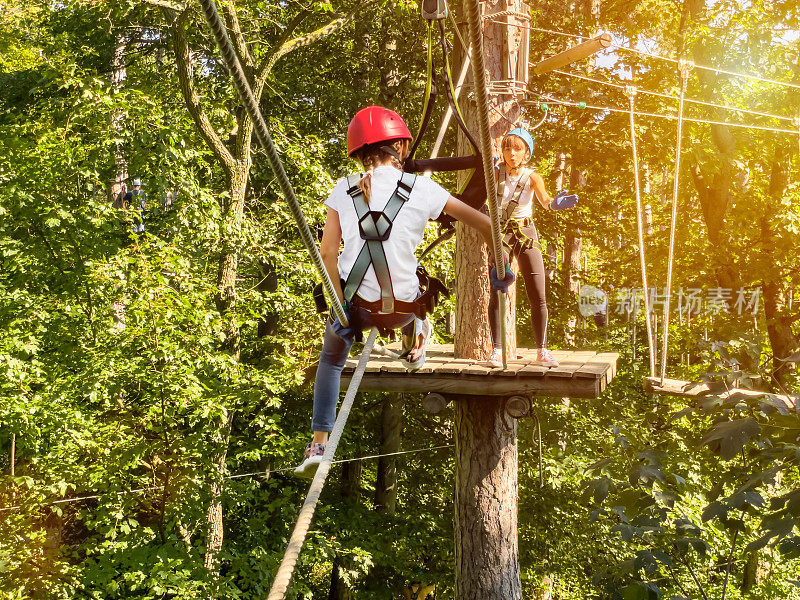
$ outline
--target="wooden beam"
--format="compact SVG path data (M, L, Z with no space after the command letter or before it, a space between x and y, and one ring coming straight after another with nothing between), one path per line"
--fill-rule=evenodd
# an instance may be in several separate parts
M534 69L535 75L541 75L563 67L588 57L611 46L612 42L612 37L609 33L604 33L587 41L572 47L560 53L539 62Z
M715 396L728 401L740 401L754 400L769 395L781 401L787 409L796 410L797 406L797 398L792 396L737 388L733 388L717 393L712 390L707 384L699 382L690 382L672 379L665 379L662 386L660 378L653 378L647 377L644 382L644 389L649 393L687 397Z
M550 397L596 398L601 393L601 381L594 378L574 378L570 379L544 376L532 377L503 377L479 375L440 375L418 376L407 373L393 373L383 372L378 375L365 374L360 387L362 391L435 393L498 397L497 396L530 395ZM341 381L341 386L348 386L351 377L351 373L343 373Z

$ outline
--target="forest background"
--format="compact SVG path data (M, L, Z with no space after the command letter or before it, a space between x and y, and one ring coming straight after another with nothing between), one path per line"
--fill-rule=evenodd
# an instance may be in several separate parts
M322 328L311 297L315 274L242 110L198 9L172 0L14 1L0 2L0 596L4 598L265 598L306 486L289 475L307 441L311 401L309 375L319 350ZM537 133L533 163L543 175L569 177L582 198L570 214L536 214L538 230L551 249L549 293L551 346L621 352L617 379L598 400L538 399L535 408L541 430L541 455L533 420L522 422L520 438L520 553L525 598L800 598L800 417L770 393L756 400L707 398L698 401L645 394L640 383L648 373L643 314L631 315L616 292L640 286L628 115L550 104L551 114ZM732 296L672 320L668 376L711 381L714 391L741 386L796 395L800 308L792 295L800 279L797 248L800 165L797 134L692 123L685 125L674 287ZM343 134L354 111L370 103L388 105L418 123L425 81L425 27L416 2L226 1L221 7L308 220L319 233L323 200L336 178L356 167L346 161ZM452 430L447 416L422 412L419 396L362 396L339 451L344 459L416 449L415 453L336 466L291 587L293 598L398 598L413 580L435 588L435 598L453 598ZM667 0L553 3L531 0L532 25L587 36L599 26L631 46L800 85L800 9L795 1ZM798 89L695 70L686 94L694 99L784 116L788 121L697 105L688 106L687 115L704 119L797 130ZM640 159L647 167L649 285L664 288L676 121L641 117L637 125ZM618 83L633 74L638 86L673 95L679 91L676 64L618 50L571 71ZM531 79L528 115L535 122L543 96L626 109L623 90L553 74ZM576 277L611 293L607 328L577 318ZM143 178L148 198L145 235L132 235L132 213L119 210L121 183ZM531 30L531 60L566 48L568 39ZM428 261L429 270L453 282L451 243L440 246ZM639 93L636 106L647 112L675 114L676 102ZM436 312L436 339L447 342L450 304ZM736 305L738 289L760 299L755 311ZM519 323L528 324L527 299L518 294ZM519 327L520 346L532 345L527 326ZM456 152L452 130L441 154ZM433 145L430 131L419 156Z

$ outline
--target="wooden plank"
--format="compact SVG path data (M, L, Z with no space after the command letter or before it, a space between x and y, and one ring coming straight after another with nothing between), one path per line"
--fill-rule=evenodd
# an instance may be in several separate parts
M455 359L435 370L436 374L459 374L467 367L477 363L472 359Z
M551 368L548 373L549 376L571 378L579 368L595 355L594 353L581 355L580 353L574 352L563 360L559 362L559 366Z
M530 364L531 358L521 360L509 361L507 366L508 368L504 370L500 369L499 375L506 377L513 376L517 376L523 368Z
M518 375L521 376L537 377L547 375L549 368L531 362L518 371Z
M574 376L579 378L582 377L597 378L602 376L608 384L616 373L616 363L619 355L616 353L605 353L598 354L586 361L583 366L577 369Z
M497 377L481 375L435 375L422 376L411 374L398 375L382 373L379 375L365 374L361 386L361 391L406 392L436 392L445 394L494 396L527 395L584 398L593 398L599 395L600 388L598 380L588 379L573 379L542 377ZM341 385L344 389L349 384L350 376L343 376Z
M463 369L462 373L468 375L481 375L498 374L503 371L502 367L492 367L487 365L482 362L474 362Z

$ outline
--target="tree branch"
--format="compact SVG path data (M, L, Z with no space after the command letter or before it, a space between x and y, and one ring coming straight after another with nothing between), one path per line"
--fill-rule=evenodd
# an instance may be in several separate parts
M201 105L200 98L193 81L193 67L191 55L185 32L186 21L189 11L185 10L174 23L174 46L176 62L181 90L189 112L199 130L201 135L229 175L234 167L235 160L231 153L218 135Z
M221 10L226 22L226 26L231 37L235 50L248 78L251 79L252 86L252 73L254 68L254 64L241 29L236 11L232 2L227 2L223 1L221 5Z
M177 12L181 12L185 11L188 7L187 5L179 3L175 3L168 0L144 0L145 3L149 4Z
M290 40L283 42L277 50L265 63L259 71L258 78L266 78L278 60L282 57L290 52L299 48L307 46L321 39L339 31L355 19L356 13L354 12L348 15L342 16L332 21L326 25L316 30L301 36L296 37ZM359 7L359 14L363 14L363 12L371 3Z

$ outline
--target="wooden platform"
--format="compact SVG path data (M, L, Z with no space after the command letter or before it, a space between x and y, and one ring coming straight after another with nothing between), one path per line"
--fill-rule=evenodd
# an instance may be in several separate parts
M598 353L594 351L551 351L560 364L557 368L548 368L533 364L536 350L519 348L516 359L508 361L508 369L487 367L484 363L466 359L453 359L453 345L428 344L426 364L416 372L407 372L402 363L395 359L373 354L368 364L360 389L364 391L383 391L502 396L523 395L586 398L597 398L616 374L617 353ZM351 358L346 364L342 377L342 389L348 385L358 358ZM392 344L387 348L397 350L400 345Z
M778 410L785 410L794 412L798 411L798 397L794 396L742 389L733 388L713 389L706 383L700 382L690 382L672 379L665 379L662 386L660 378L653 378L647 377L643 384L646 391L652 393L696 398L708 396L718 397L726 404L766 399Z

